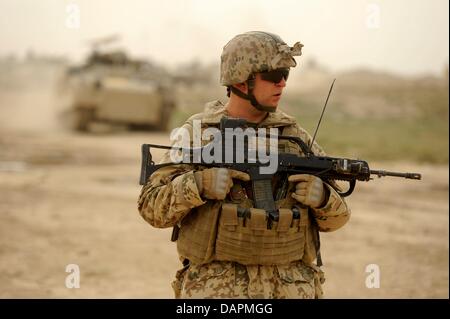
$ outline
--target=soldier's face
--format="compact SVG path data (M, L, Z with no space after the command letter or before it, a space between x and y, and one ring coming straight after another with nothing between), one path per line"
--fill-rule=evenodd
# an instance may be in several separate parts
M275 108L277 107L282 95L283 90L286 86L286 81L283 77L278 83L274 83L270 81L263 80L260 73L256 73L255 80L255 86L253 92L254 95L259 104L267 106L271 106Z

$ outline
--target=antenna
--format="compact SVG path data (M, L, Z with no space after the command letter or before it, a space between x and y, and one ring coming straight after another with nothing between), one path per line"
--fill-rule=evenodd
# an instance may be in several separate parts
M336 79L334 79L331 85L326 101L324 106L318 123L312 140L309 146L309 150L311 154L312 152L312 146L315 140L316 135L319 127L321 123L322 118L324 114L327 104L328 101L334 85Z

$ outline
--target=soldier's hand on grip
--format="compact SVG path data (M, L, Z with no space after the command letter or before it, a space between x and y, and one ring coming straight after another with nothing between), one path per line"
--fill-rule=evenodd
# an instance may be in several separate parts
M326 197L326 193L325 188L321 179L313 175L305 174L297 174L289 176L288 181L293 182L297 182L295 191L296 192L292 193L292 197L302 204L315 208L320 207L323 203Z
M230 190L233 185L232 179L234 178L245 181L250 181L250 176L246 173L235 170L228 169L224 168L210 168L200 171L193 172L197 183L197 185L199 190L203 197L210 199L223 200L226 196Z

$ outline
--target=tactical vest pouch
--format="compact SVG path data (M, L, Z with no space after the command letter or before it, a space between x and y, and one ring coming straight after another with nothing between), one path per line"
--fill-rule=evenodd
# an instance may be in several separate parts
M307 228L305 235L305 247L303 259L304 262L309 265L313 264L314 260L316 260L318 251L319 234L317 229L317 225L315 223L311 223L310 227Z
M217 232L217 225L221 204L221 202L210 202L194 209L182 220L177 242L177 249L179 254L193 263L198 264L202 264L210 262L214 259L214 249Z
M293 219L293 212L289 209L279 209L279 220L272 223L270 229L265 210L251 208L249 217L245 218L243 223L239 223L237 204L225 203L222 205L215 248L215 260L233 261L246 265L268 265L285 264L297 260L301 260L303 256L305 243L305 235L308 222L308 215L305 209L299 219Z

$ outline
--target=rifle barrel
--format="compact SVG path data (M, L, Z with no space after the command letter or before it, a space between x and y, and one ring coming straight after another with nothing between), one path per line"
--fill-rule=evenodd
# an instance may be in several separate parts
M379 177L388 176L399 177L403 177L407 179L412 179L421 180L421 174L417 173L405 173L393 172L382 170L370 170L370 174L372 175L376 175Z

